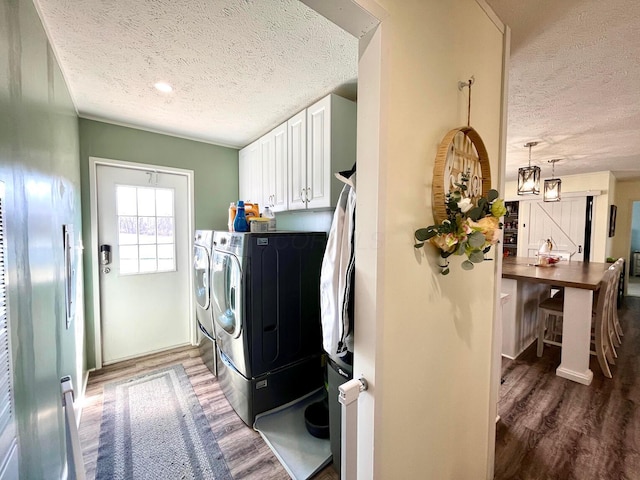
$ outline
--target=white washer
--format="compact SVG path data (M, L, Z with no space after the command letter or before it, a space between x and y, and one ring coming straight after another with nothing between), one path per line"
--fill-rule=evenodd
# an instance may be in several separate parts
M209 230L196 230L194 238L193 257L194 291L195 292L196 314L199 330L202 335L200 341L200 351L202 359L205 364L215 377L217 374L217 361L216 352L215 331L213 323L210 280L213 236L213 231Z

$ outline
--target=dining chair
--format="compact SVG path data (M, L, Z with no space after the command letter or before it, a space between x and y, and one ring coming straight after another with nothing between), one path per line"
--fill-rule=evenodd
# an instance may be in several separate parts
M609 317L608 321L607 332L611 345L614 347L613 352L615 357L618 358L614 348L621 346L621 340L616 323L619 323L617 313L617 297L620 278L622 271L622 264L616 262L609 268L615 270L616 277L612 280L613 285L609 293L611 297L609 304Z
M624 271L624 267L625 259L621 257L613 264L618 267L619 275L616 281L616 286L615 297L616 299L615 306L613 310L613 321L615 330L616 338L619 346L621 342L621 338L624 334L619 320L617 309L617 297L619 289L619 283L622 277Z
M609 332L609 328L612 322L612 312L616 307L616 292L615 288L616 280L619 276L619 272L617 268L612 265L606 272L600 283L600 290L603 293L598 295L595 306L594 319L595 340L594 344L595 352L590 352L596 354L602 371L607 378L613 378L609 368L609 364L615 364L615 348L610 338Z
M598 294L595 299L592 314L592 337L593 349L590 353L597 356L601 369L606 377L613 378L608 364L615 364L615 347L610 339L609 328L613 318L612 307L615 308L615 280L620 276L617 267L612 266L605 273L600 283ZM544 345L548 344L562 347L562 326L564 299L561 295L545 299L538 305L538 329L537 352L538 357L542 357Z

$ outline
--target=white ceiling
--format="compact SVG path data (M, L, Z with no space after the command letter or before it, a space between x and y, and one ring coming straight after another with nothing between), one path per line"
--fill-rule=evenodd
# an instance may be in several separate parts
M562 158L556 165L556 176L606 170L612 171L617 178L640 176L640 29L640 0L486 0L512 32L509 78L507 148L507 178L512 179L517 176L517 168L528 163L528 150L523 145L530 141L540 141L539 145L532 148L532 163L542 167L542 178L551 177L550 158Z
M128 125L234 147L243 147L327 93L336 92L355 100L356 88L358 44L356 39L297 0L123 0L119 1L89 0L35 0L80 116ZM158 81L168 82L175 88L171 94L162 94L152 87Z
M357 66L357 40L296 0L123 0L116 2L96 0L35 0L70 88L79 115L234 147L244 146L312 102L332 91L355 99ZM543 177L551 177L550 158L562 158L556 165L556 176L611 169L618 178L640 175L640 0L486 0L512 29L507 140L507 179L514 179L519 166L526 165L528 153L523 144L533 140L541 143L532 150L532 163L541 166ZM169 95L160 94L151 86L158 80L169 81L176 89Z

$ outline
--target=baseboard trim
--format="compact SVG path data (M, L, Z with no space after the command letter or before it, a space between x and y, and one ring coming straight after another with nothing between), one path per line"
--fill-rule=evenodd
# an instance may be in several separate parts
M501 356L510 360L514 360L518 358L521 355L532 345L536 342L537 342L537 337L535 337L529 341L529 343L524 346L515 356L511 356L503 353Z

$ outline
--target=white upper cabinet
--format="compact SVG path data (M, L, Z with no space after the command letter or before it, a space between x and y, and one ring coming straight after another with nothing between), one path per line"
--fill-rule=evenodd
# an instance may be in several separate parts
M288 207L291 210L306 208L305 197L305 191L307 183L306 172L306 158L307 154L306 139L307 135L306 126L307 111L303 110L290 119L287 123L288 137L288 163L289 167L288 198L289 202Z
M260 205L262 207L268 205L274 212L286 210L288 205L287 198L287 123L285 122L261 138L261 150L263 181L263 200Z
M257 202L262 205L262 162L260 154L260 141L258 140L239 151L239 199L248 202Z
M261 209L267 204L276 211L334 207L343 184L334 177L334 173L350 169L356 161L356 103L332 94L322 99L240 151L240 198L259 202ZM257 187L255 177L257 173L259 181Z
M295 159L300 160L299 165L294 165L293 158L290 154L290 173L299 168L301 172L298 178L304 179L304 183L299 186L294 184L299 180L290 176L291 193L299 195L301 201L289 203L289 209L316 208L334 207L344 184L335 178L334 173L350 169L356 161L356 103L332 94L315 103L306 110L306 157L303 162L301 154Z

